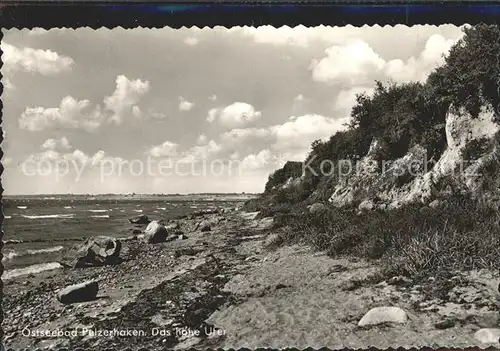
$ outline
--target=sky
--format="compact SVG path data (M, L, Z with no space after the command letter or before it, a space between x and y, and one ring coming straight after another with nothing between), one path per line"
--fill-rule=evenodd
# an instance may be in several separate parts
M1 179L5 194L51 194L243 192L262 192L269 174L289 160L303 161L315 139L326 139L345 127L357 93L372 93L375 80L400 82L423 81L434 68L443 62L443 56L462 35L462 28L450 25L409 27L398 25L381 27L259 27L156 29L63 29L3 30L2 50L3 156L4 172Z

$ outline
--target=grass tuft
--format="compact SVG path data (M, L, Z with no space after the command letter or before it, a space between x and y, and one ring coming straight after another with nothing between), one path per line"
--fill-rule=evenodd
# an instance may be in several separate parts
M457 270L490 269L500 269L500 214L498 209L493 209L465 197L455 197L450 199L443 205L436 208L431 208L414 205L392 211L380 212L374 211L358 216L354 209L345 209L331 208L323 213L311 214L306 212L281 214L275 218L276 226L284 228L284 240L293 243L301 242L309 244L320 250L324 250L331 256L349 255L369 259L378 259L382 264L387 275L401 275L421 279L429 277L444 277Z

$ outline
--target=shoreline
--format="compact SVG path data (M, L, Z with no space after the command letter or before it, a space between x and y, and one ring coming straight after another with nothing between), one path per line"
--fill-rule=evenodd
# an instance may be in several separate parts
M270 239L280 232L272 229L273 218L258 218L257 214L239 211L177 220L188 239L152 245L130 240L126 244L138 254L133 259L115 266L42 272L32 277L18 277L5 283L6 298L4 304L7 317L4 322L6 345L18 349L29 348L52 349L62 347L95 349L118 348L123 349L144 347L152 351L161 349L267 347L278 348L293 347L388 347L396 345L405 347L440 346L455 347L484 346L500 346L498 343L484 344L475 339L475 333L482 328L495 328L499 320L496 301L498 277L489 272L457 272L457 277L469 283L456 285L450 292L450 299L446 301L426 299L424 292L430 285L414 282L398 283L398 279L380 276L378 262L346 257L333 258L303 245L274 245ZM69 305L60 304L55 298L57 291L67 285L91 279L99 280L99 292L97 300ZM399 306L409 315L406 324L383 325L366 328L357 325L362 316L371 308L384 305ZM212 231L203 233L193 230L201 219L213 221ZM57 334L23 336L23 330L35 333L43 330ZM446 328L436 327L442 321L451 321ZM115 335L102 335L116 331Z

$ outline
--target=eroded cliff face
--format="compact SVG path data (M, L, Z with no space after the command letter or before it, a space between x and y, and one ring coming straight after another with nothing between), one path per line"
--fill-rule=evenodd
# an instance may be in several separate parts
M427 203L457 192L469 193L474 197L493 199L500 193L498 186L491 188L491 179L499 168L498 166L500 151L498 145L492 141L500 126L495 122L493 109L484 108L477 118L473 118L467 113L462 111L458 114L448 113L445 126L447 147L438 160L427 159L425 148L419 145L413 146L404 157L391 161L377 160L377 153L381 143L377 140L373 140L369 152L360 160L349 174L341 176L328 202L335 206L359 205L360 209L384 209L397 208L410 203Z

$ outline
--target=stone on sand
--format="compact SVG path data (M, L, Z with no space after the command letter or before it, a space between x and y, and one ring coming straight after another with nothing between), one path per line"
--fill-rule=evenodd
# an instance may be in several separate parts
M267 248L271 248L278 247L283 241L282 237L277 233L272 233L268 235L264 242L264 247Z
M94 300L97 296L98 290L99 290L97 281L91 280L93 281L88 281L78 284L68 286L58 292L57 297L58 301L65 304L88 301Z
M195 230L201 230L199 231L203 232L211 231L211 225L210 221L205 220L198 223Z
M149 223L144 232L144 238L146 242L152 244L164 242L166 241L168 236L168 232L166 228L163 224L158 221L153 221Z
M118 264L121 260L122 244L120 240L112 237L102 236L97 236L86 239L84 243L74 245L64 253L60 263L64 266L74 268L80 268Z
M479 330L474 334L474 338L482 343L487 344L489 344L498 343L500 338L500 329L494 328L484 328Z
M361 327L380 324L385 323L405 323L407 320L407 315L405 311L398 307L379 307L373 308L364 315L357 325Z
M148 224L152 221L149 220L147 215L142 214L138 216L136 216L134 217L129 219L129 222L133 224Z

